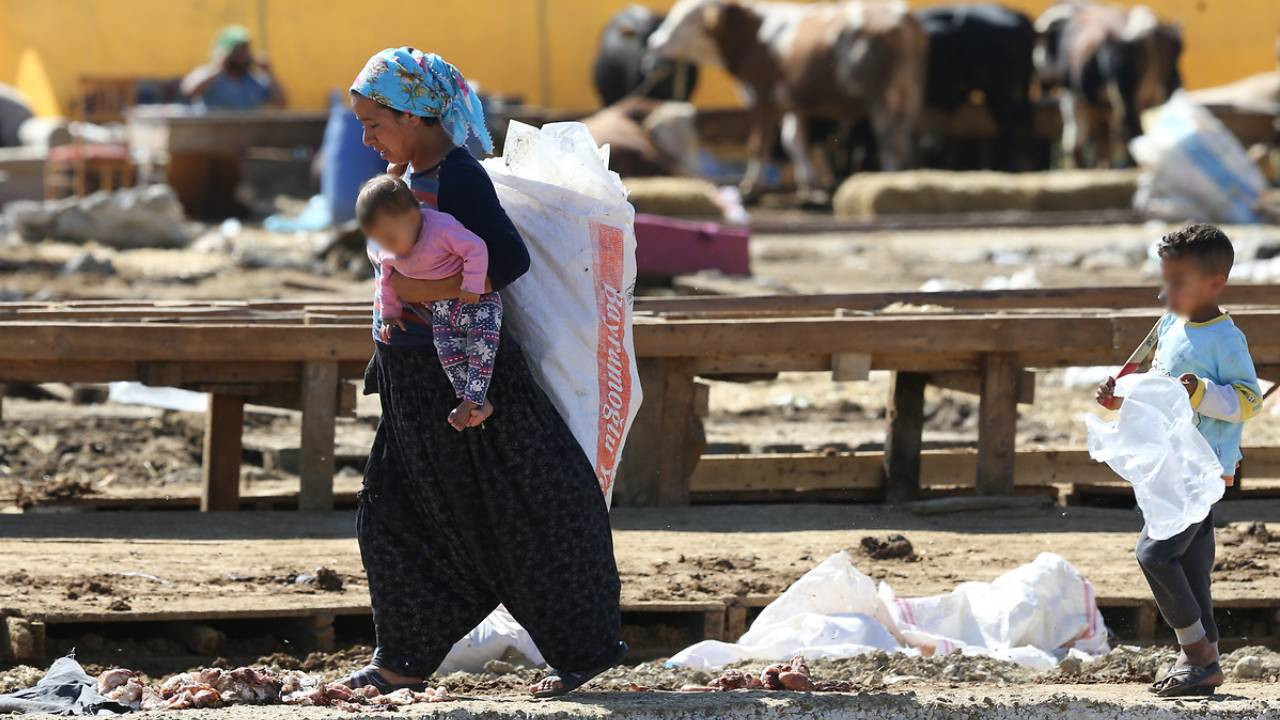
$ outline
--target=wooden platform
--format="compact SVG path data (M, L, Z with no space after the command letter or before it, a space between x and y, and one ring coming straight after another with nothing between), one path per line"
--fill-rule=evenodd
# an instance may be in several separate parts
M979 439L970 472L978 494L1010 494L1016 485L1016 405L1032 400L1030 369L1120 363L1159 317L1153 287L922 294L916 293L638 301L634 335L645 399L624 453L614 499L624 505L680 505L689 503L704 442L699 410L704 401L696 377L759 376L784 371L829 371L836 380L863 380L871 369L894 370L886 449L881 464L886 498L906 501L921 493L923 390L928 383L979 395ZM244 403L249 402L302 409L300 509L333 507L334 417L352 408L355 390L348 382L361 376L370 351L368 308L362 303L325 305L278 301L248 302L157 303L127 302L0 304L0 380L98 382L124 379L211 392L204 457L205 487L202 509L236 509ZM1280 365L1280 309L1260 305L1280 296L1280 287L1240 285L1229 290L1235 319L1247 335L1261 376L1274 378ZM928 312L883 312L884 307L901 304L928 304Z
M1141 520L1131 511L1085 508L1021 509L925 516L892 508L844 505L773 505L758 506L620 509L613 512L614 546L622 578L624 631L649 656L664 655L703 638L737 638L764 605L832 552L850 551L856 567L907 597L946 593L965 580L989 581L1046 551L1059 553L1091 580L1109 622L1125 640L1162 637L1165 629L1154 617L1131 551ZM51 638L64 644L86 633L133 637L182 635L198 624L220 629L253 624L261 631L319 647L332 640L334 626L368 630L369 604L351 513L224 513L121 512L85 518L65 515L8 515L0 525L0 616L17 626L14 636ZM1270 565L1280 554L1267 545L1252 555L1255 564L1215 574L1215 594L1223 625L1233 635L1270 636L1280 605L1280 581ZM1280 523L1280 500L1221 503L1215 511L1219 523L1256 522ZM918 560L872 559L857 549L862 537L903 534L913 543ZM320 564L340 574L344 587L328 591L290 581L295 573L311 573ZM1240 546L1220 546L1219 559L1239 558ZM11 642L0 642L0 653L15 661ZM90 579L106 587L98 592L85 587Z

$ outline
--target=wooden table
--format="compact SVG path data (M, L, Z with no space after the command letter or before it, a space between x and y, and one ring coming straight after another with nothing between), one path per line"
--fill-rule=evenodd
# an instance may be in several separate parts
M1017 403L1033 400L1034 368L1120 363L1147 332L1160 312L1151 306L1156 289L1142 287L928 294L934 305L952 304L964 311L890 314L846 308L881 308L905 294L638 300L634 334L645 399L625 449L615 497L628 505L687 505L704 444L698 407L705 402L695 378L770 374L782 371L825 371L837 380L862 380L872 368L894 371L881 488L891 501L913 498L921 491L923 392L928 383L980 395L977 452L968 462L979 494L1008 494L1014 490ZM100 382L132 379L151 385L182 387L210 393L204 456L204 510L237 508L243 407L246 401L302 410L300 508L323 509L332 506L335 416L353 406L354 389L347 381L359 378L370 353L369 309L365 303L323 305L281 301L176 303L104 302L0 304L0 381ZM1233 315L1248 337L1260 375L1275 379L1280 366L1280 307L1249 307L1280 296L1277 286L1233 286L1227 299L1238 306Z
M322 111L258 110L208 110L182 105L138 106L127 113L127 132L131 148L144 164L163 164L166 169L166 181L173 186L188 213L200 217L225 217L237 213L234 191L240 177L240 164L247 149L253 147L296 148L317 149L321 143L328 114Z

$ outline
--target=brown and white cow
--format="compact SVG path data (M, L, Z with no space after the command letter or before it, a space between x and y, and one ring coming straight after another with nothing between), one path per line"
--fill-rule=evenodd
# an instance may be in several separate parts
M1140 114L1147 109L1164 103L1181 85L1178 63L1182 48L1181 29L1175 24L1161 21L1148 6L1129 7L1073 1L1052 6L1037 20L1038 42L1035 59L1043 88L1058 87L1063 126L1063 156L1083 167L1087 148L1096 143L1096 165L1110 166L1117 154L1126 156L1127 142L1141 133Z
M865 117L870 120L883 170L900 169L911 165L916 126L923 102L927 36L901 1L863 0L826 4L809 4L736 0L679 0L649 40L650 49L663 57L722 66L739 82L751 112L750 161L741 185L745 196L754 198L760 189L762 167L780 128L784 146L794 165L796 182L802 197L813 198L828 179L819 182L809 154L807 131L809 117L828 117L850 126Z

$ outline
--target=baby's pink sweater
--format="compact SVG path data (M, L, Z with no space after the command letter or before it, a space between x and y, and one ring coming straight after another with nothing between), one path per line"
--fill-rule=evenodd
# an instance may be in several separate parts
M422 226L419 238L406 256L397 256L384 250L378 250L376 258L380 265L377 294L383 319L399 318L402 313L402 303L391 284L392 268L407 277L428 280L443 279L462 272L461 290L481 294L485 292L488 261L487 247L482 239L468 230L450 214L422 207Z

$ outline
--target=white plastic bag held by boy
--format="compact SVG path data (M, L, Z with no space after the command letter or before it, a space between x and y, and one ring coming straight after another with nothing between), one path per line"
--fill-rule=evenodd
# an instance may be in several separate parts
M607 501L611 499L613 483L625 438L642 399L632 335L632 304L636 276L634 212L620 177L607 169L607 148L598 148L584 125L574 122L549 124L539 129L513 121L509 126L502 157L483 161L503 206L526 241L532 260L530 271L503 291L506 321L527 354L534 377L553 402L593 464Z
M1117 421L1107 422L1093 415L1086 415L1089 453L1094 460L1107 463L1116 473L1133 485L1137 502L1143 514L1149 536L1155 540L1168 539L1205 518L1224 492L1223 469L1211 447L1198 430L1186 390L1178 380L1167 376L1146 373L1128 375L1116 381L1115 395L1124 398Z

